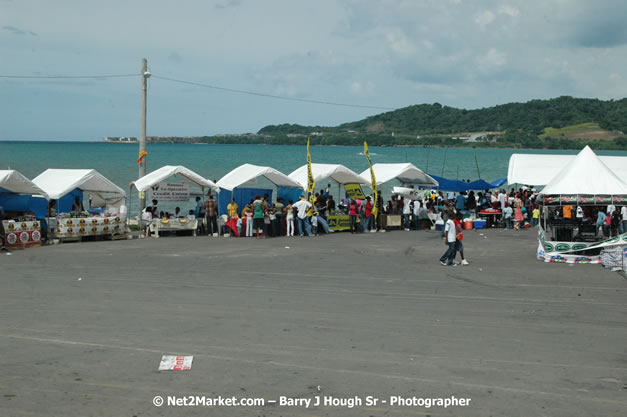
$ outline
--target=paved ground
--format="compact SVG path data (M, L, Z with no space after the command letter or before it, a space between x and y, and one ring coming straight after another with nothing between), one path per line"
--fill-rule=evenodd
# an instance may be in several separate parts
M437 259L445 248L436 232L396 232L360 235L341 233L315 238L284 238L267 240L183 237L109 242L71 243L17 252L0 258L0 416L270 416L624 416L627 405L627 279L593 265L547 265L534 260L535 238L534 233L495 230L466 232L468 267L441 267ZM317 397L361 398L365 402L354 407L285 407L269 404L253 407L155 407L152 402L155 395L180 397L192 395L254 397L277 401L280 396L309 399ZM450 408L399 407L380 403L390 397L451 397L471 398L470 406ZM161 354L194 354L193 369L186 372L158 372ZM365 405L368 394L380 400L376 406Z

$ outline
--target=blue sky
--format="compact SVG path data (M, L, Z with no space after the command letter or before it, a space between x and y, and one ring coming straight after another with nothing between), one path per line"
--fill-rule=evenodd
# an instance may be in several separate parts
M131 1L54 1L0 0L0 75L58 76L76 75L138 74L144 56L153 75L224 87L301 99L393 108L436 102L455 107L474 108L566 95L616 100L627 96L627 24L627 2L618 0L529 0L525 1L403 0L301 0ZM139 136L140 77L103 79L0 79L0 140L99 140L104 136ZM232 93L170 82L152 77L148 94L148 134L184 136L255 132L267 124L294 123L313 125L335 125L383 112L379 110L295 102Z

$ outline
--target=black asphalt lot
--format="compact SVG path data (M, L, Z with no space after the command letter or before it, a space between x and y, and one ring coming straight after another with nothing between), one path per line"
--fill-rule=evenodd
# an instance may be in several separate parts
M498 416L624 416L627 409L627 280L596 265L545 264L535 260L536 240L534 231L466 231L465 246L470 266L442 267L437 260L445 249L437 231L395 232L357 235L341 233L313 238L240 239L197 237L165 237L157 239L71 243L13 252L10 256L0 253L0 416ZM354 407L265 405L249 407L152 405L154 398L201 396L274 399L359 398ZM471 398L469 407L390 406L392 396ZM192 371L157 371L162 354L194 355ZM367 395L379 400L375 407L365 404Z

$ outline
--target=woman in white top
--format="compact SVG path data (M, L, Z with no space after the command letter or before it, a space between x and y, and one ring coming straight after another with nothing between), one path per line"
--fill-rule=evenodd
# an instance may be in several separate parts
M285 208L286 217L287 229L287 236L294 236L294 217L293 206L292 208L293 201L289 200L288 204Z

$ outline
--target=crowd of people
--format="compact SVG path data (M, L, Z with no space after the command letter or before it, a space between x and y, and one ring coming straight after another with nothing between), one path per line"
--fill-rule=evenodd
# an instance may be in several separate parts
M539 225L540 212L537 190L528 187L507 191L503 189L495 191L451 193L432 190L416 191L411 198L394 195L385 203L380 191L377 195L379 212L375 217L375 201L371 195L360 199L352 198L347 195L336 203L328 188L315 193L312 204L302 196L296 201L279 198L272 204L268 195L257 195L241 208L232 198L224 214L219 213L218 204L214 196L209 194L204 202L200 196L196 197L196 207L183 214L178 206L173 214L159 210L157 201L145 209L141 219L146 227L153 218L186 218L190 220L198 219L198 234L214 236L228 233L236 236L262 238L284 236L314 236L333 232L328 223L328 216L347 215L350 220L350 233L376 232L382 229L381 214L401 215L401 227L407 231L424 227L422 222L426 221L429 226L434 214L444 222L443 233L448 245L454 243L454 247L449 248L441 261L450 265L450 257L459 251L462 256L462 266L468 263L463 257L463 246L459 237L452 242L451 236L463 236L460 230L464 218L475 218L490 211L499 213L491 226L520 230ZM564 205L549 209L551 219L574 219L580 223L592 223L597 225L597 234L602 233L604 237L611 237L627 232L627 207L616 208L613 204L606 207L585 207Z

